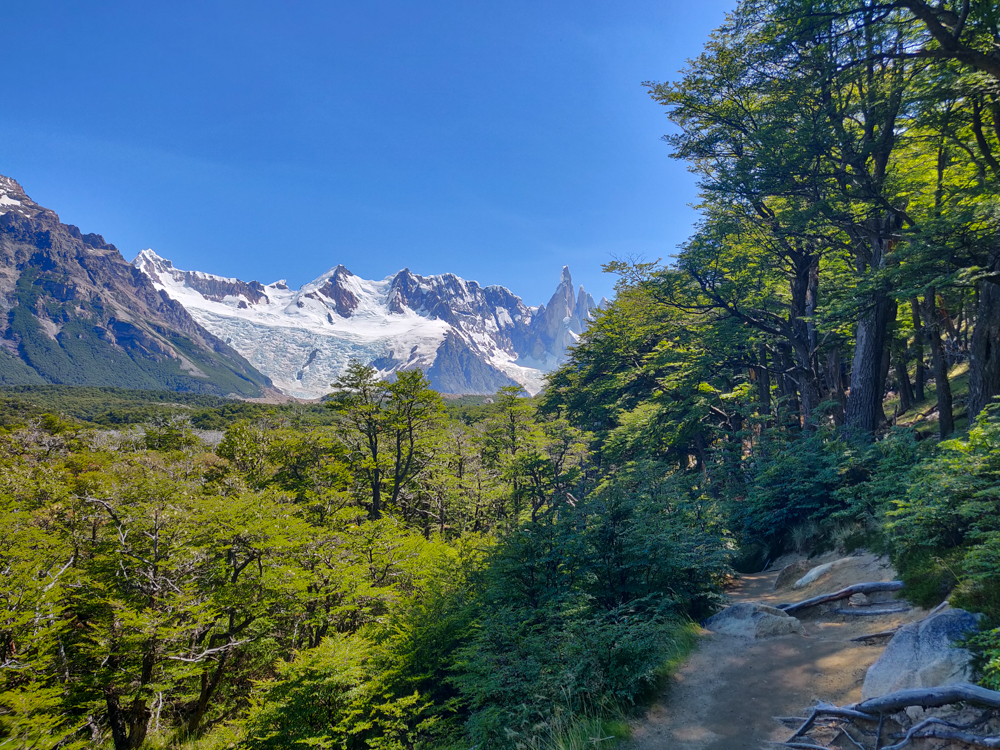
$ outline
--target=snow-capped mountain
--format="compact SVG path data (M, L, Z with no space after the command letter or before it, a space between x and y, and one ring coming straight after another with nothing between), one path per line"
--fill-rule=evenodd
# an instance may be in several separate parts
M62 223L55 212L34 202L14 179L0 175L0 385L57 384L162 389L255 397L274 395L270 382L225 343L200 326L182 306L154 288L149 278L131 265L100 234L83 234L78 227Z
M236 350L286 394L311 399L329 392L333 381L352 359L370 363L386 377L399 370L424 369L435 388L444 393L493 393L501 386L519 383L534 395L542 388L544 375L566 359L566 348L576 342L590 319L595 302L582 288L575 291L568 268L563 268L561 282L547 306L529 307L505 287L480 285L449 274L421 277L406 269L379 281L360 279L341 264L295 291L282 280L268 285L178 269L151 250L145 250L132 262L157 288L182 305L196 321Z

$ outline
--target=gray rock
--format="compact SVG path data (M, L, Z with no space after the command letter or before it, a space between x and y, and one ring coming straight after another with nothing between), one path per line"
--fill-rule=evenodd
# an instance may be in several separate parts
M743 602L731 606L707 620L704 626L709 630L721 634L745 638L752 640L803 632L802 622L779 609L755 602Z
M804 588L830 572L834 568L847 563L852 562L854 558L849 557L840 559L814 567L793 584L793 588Z
M865 606L871 603L869 597L863 593L855 593L848 600L848 604L852 606Z
M878 697L898 690L930 687L972 681L971 652L953 645L967 634L978 629L978 617L961 609L951 609L903 627L894 635L877 661L868 669L862 688L862 699Z
M778 590L791 585L809 571L812 566L807 560L800 560L790 564L782 569L777 576L773 585L773 590Z

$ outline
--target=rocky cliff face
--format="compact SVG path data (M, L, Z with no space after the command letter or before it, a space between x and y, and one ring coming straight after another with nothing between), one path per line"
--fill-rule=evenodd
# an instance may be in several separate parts
M33 202L15 180L0 175L0 384L47 383L118 386L261 396L270 388L271 382L230 347L197 323L184 307L156 288L148 276L124 260L117 249L97 234L84 234L75 226L63 224L54 212ZM214 299L227 293L212 280L193 278L184 280ZM239 288L243 297L261 299L262 292L251 284Z
M311 398L329 392L331 383L353 358L373 365L388 377L398 370L422 368L436 389L448 393L492 393L502 386L521 383L531 394L540 391L545 374L565 361L567 347L575 343L590 319L595 302L582 288L575 290L568 268L563 269L561 282L548 304L532 308L504 287L479 285L450 274L423 277L405 269L380 281L362 280L340 264L299 290L292 290L283 282L266 285L176 269L172 263L147 249L134 260L135 267L147 275L155 287L183 305L200 324L236 349L287 394Z

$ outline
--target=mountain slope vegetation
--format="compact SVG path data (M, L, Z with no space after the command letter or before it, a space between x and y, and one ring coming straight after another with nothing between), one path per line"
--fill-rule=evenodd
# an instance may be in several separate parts
M157 292L145 276L125 261L115 248L98 235L81 233L75 226L62 224L56 214L34 203L13 179L0 177L0 301L0 385L57 384L165 389L223 395L262 396L272 385L235 351L197 324L183 308Z

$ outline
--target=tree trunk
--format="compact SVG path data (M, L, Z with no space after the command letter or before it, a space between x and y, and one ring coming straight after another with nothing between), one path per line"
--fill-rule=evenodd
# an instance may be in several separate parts
M371 488L372 492L372 502L369 514L369 520L375 521L381 517L381 471L376 467L372 472Z
M897 343L895 347L894 366L895 375L900 403L899 413L904 413L913 408L914 402L914 395L908 375L905 344Z
M144 700L138 698L134 699L128 711L122 709L117 692L114 687L109 686L105 688L105 702L115 750L138 750L144 742L147 732L151 713Z
M881 363L880 380L882 384L882 390L879 396L878 405L879 424L888 424L888 419L885 414L884 407L884 401L886 394L891 361L891 355L892 337L891 328L894 327L891 323L886 336L886 342L883 350Z
M115 750L130 750L128 739L128 728L124 713L121 709L118 696L113 687L107 686L104 691L108 718Z
M839 346L834 346L827 353L826 357L827 363L826 367L829 390L829 398L835 401L838 405L833 412L833 418L836 426L843 426L845 419L844 409L846 398L842 372L841 352Z
M985 279L980 282L979 301L970 349L970 374L968 404L969 425L972 426L977 416L1000 392L1000 284L993 280ZM1000 273L1000 249L992 254L990 266L991 275Z
M820 391L815 361L816 333L814 323L803 318L814 314L817 302L818 288L819 255L807 252L793 256L794 273L790 281L791 302L789 318L794 335L791 344L795 362L794 377L799 395L799 405L802 426L807 426L811 423L813 413L820 403Z
M915 403L919 403L925 401L925 379L923 333L918 301L916 297L911 297L911 304L912 319L914 331L914 354L916 366L914 388Z
M784 399L784 414L780 420L782 424L790 424L794 414L799 416L794 417L795 423L801 425L800 416L802 411L796 382L792 374L795 370L794 360L791 350L791 346L786 343L781 343L778 349L779 363L782 372L779 376L780 392Z
M768 368L768 355L766 347L762 345L759 349L759 368L758 393L762 415L770 417L772 409L771 402L771 385L770 374Z
M210 676L207 670L202 672L201 679L201 688L198 700L191 716L188 721L187 732L190 737L196 736L201 729L201 725L208 710L211 700L220 684L228 661L229 653L223 651Z
M883 367L883 353L885 349L887 327L891 302L884 294L880 294L870 309L858 322L855 351L851 371L851 386L846 409L846 427L858 433L870 435L874 433L882 415L882 396L884 392Z
M848 430L863 435L872 435L884 417L882 406L885 383L883 376L883 357L886 345L886 335L894 305L883 288L872 289L869 307L858 321L854 356L851 372L851 387L846 410L846 425ZM885 267L890 244L889 233L895 219L888 217L871 220L868 237L863 238L871 253L869 263L873 274Z
M944 349L940 335L941 323L940 314L936 307L936 297L932 288L925 298L923 307L925 327L925 337L929 341L934 372L939 423L939 434L942 439L954 432L954 423L952 407L952 398Z
M760 417L766 422L771 414L770 376L767 367L767 349L761 346L758 355L758 364L750 367L750 375L755 389Z

